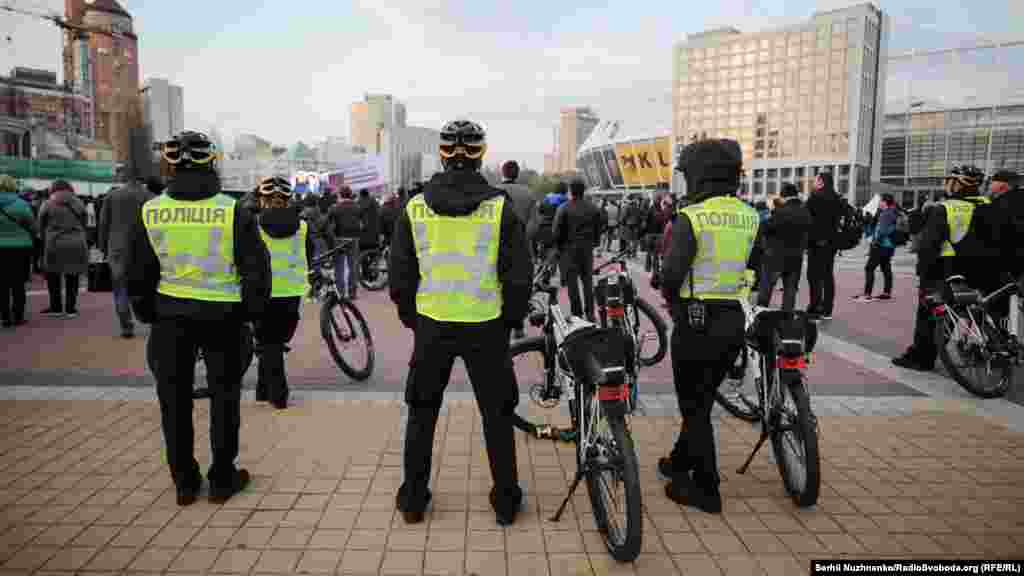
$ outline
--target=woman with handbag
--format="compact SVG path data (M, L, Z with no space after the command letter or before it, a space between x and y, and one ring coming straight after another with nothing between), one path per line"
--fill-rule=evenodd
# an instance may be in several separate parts
M3 263L4 274L0 275L0 312L3 327L17 326L25 323L26 285L30 275L34 233L34 220L30 206L17 195L16 181L9 175L0 175L0 263Z
M77 316L77 296L80 275L88 272L88 255L86 233L86 208L82 201L75 196L72 186L67 181L59 180L53 184L50 198L41 208L39 216L39 228L44 241L43 265L46 274L50 303L41 313L48 316L73 318ZM62 282L64 291L62 300Z

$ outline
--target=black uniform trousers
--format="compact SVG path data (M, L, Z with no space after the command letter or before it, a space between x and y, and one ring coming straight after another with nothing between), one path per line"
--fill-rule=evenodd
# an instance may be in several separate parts
M719 479L711 416L715 392L736 360L743 346L745 317L738 302L707 303L704 330L692 329L686 316L687 302L680 304L671 339L671 354L674 382L679 408L684 420L682 430L672 450L673 477L684 477L692 468L694 482L699 486L718 485Z
M561 260L562 274L562 282L567 287L570 304L571 313L576 316L594 320L593 259L593 247L589 245L580 245L570 244L567 249L563 252ZM582 302L580 295L580 288L582 284Z
M153 324L147 344L147 360L157 382L157 392L170 472L177 486L188 486L200 468L194 457L193 390L196 370L197 350L202 349L207 369L207 379L211 394L210 405L210 430L212 461L208 476L212 484L227 485L236 471L235 462L239 451L240 399L242 372L243 323L239 316L215 321L184 318L164 318Z
M514 371L509 353L509 330L501 319L480 323L438 322L420 315L417 319L414 348L405 394L408 412L403 461L404 481L399 490L397 504L402 511L423 511L430 498L429 486L435 429L455 358L461 357L466 367L481 415L482 426L499 512L518 510L522 495L518 480L514 433L512 416L519 397Z
M271 299L260 322L256 326L254 335L261 349L258 368L258 378L256 392L256 400L264 400L276 403L286 403L289 395L285 366L285 346L294 337L300 318L299 312L302 297L277 297Z
M836 251L831 245L811 246L808 250L808 262L807 277L810 293L808 310L830 316L833 310L835 295L835 287L834 266Z
M792 311L795 307L802 269L802 260L786 261L775 258L766 258L762 264L761 275L761 280L758 284L758 306L769 307L771 303L772 294L778 281L782 279L783 291L783 297L782 310Z

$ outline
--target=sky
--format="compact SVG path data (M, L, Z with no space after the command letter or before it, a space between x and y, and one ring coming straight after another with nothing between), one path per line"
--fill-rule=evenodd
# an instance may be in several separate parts
M855 4L848 0L721 0L714 2L601 2L521 0L508 3L425 0L303 0L259 2L248 0L119 0L134 18L143 78L162 77L184 87L186 128L204 130L216 127L228 146L237 133L253 133L283 145L349 135L349 106L367 93L390 93L406 104L409 124L438 128L447 120L465 116L480 122L488 130L488 164L512 158L538 170L551 146L561 106L591 106L603 119L618 119L631 128L671 128L672 45L693 33L726 25L748 32L806 20L813 12ZM1024 39L1024 0L875 0L891 18L890 52L965 46L984 40ZM947 59L892 66L888 86L890 109L907 99L952 104L957 100L988 102L995 92L1024 100L1024 50L1014 49L996 61L990 52L967 58L955 67ZM7 74L14 65L60 70L60 34L53 24L0 11L0 73ZM64 0L0 0L0 4L41 12L62 13Z

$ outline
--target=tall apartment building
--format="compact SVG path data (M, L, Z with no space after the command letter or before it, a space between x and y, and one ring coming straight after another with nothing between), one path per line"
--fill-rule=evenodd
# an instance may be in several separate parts
M716 29L689 36L673 48L673 138L679 146L704 137L725 137L737 140L742 147L744 166L743 193L758 198L778 193L781 183L792 182L808 194L815 175L823 170L833 172L838 192L854 203L865 203L870 195L870 182L879 180L879 159L884 118L884 95L889 24L887 16L869 2L840 10L817 12L806 22L773 30L745 33L732 28ZM681 191L678 177L673 189Z
M138 92L140 83L137 38L133 30L132 16L115 0L65 0L67 21L78 26L107 31L114 34L96 34L79 35L76 31L65 30L64 48L65 52L65 77L74 88L94 100L95 140L111 146L115 160L128 159L130 144L130 130L142 122L142 108Z
M394 127L406 127L406 110L404 104L396 100L390 95L376 95L366 94L363 101L351 104L350 113L350 140L352 145L364 148L368 153L380 153L383 148L381 137L382 131Z
M152 137L154 142L164 142L184 130L183 87L172 84L167 79L152 78L147 80L143 88L143 115L145 124L150 127Z
M599 118L589 107L568 107L562 109L560 113L560 126L559 135L558 158L556 171L563 173L577 171L576 155L580 147L598 124Z

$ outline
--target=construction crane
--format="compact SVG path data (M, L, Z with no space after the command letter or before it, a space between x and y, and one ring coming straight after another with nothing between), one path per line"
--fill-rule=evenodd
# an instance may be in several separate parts
M87 39L91 34L101 35L116 39L129 38L125 35L109 30L70 22L57 14L47 14L16 7L8 2L0 6L0 11L8 12L47 21L55 25L65 33L66 39L63 56L65 74L63 91L71 97L64 97L64 114L65 140L70 149L74 149L71 136L72 126L70 118L73 114L74 98L77 94L75 87L75 75L73 71L73 51L71 47L75 41Z

